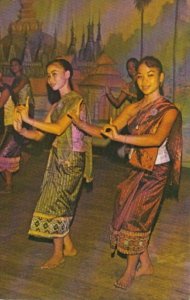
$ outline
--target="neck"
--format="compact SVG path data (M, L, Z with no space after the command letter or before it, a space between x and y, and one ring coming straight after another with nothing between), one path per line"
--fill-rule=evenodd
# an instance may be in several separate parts
M62 96L63 96L67 94L71 91L71 88L69 86L65 86L59 90L61 95Z
M162 95L158 92L153 93L148 95L144 95L144 102L148 103L153 102L160 98L161 96Z

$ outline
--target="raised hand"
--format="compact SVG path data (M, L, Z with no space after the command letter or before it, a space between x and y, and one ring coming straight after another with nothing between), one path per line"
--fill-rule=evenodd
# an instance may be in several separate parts
M28 114L29 110L29 97L27 97L26 102L26 104L24 105L20 105L16 107L16 112L20 114L23 121L26 122L27 122L28 118L29 118Z
M21 132L22 128L22 118L20 113L16 111L16 110L15 108L14 116L13 125L14 129L18 132Z

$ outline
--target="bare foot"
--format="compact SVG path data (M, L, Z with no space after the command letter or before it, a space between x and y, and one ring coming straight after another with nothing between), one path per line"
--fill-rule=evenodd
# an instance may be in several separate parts
M144 265L144 266L142 265L139 267L135 274L135 277L137 277L145 275L149 275L153 274L154 271L153 268L152 264L148 264L150 265Z
M62 256L52 256L50 259L41 266L41 269L50 269L55 268L60 265L60 264L64 262L64 257Z
M77 249L75 248L70 249L68 250L69 249L64 249L63 252L64 256L70 256L70 257L78 255L77 254Z
M114 286L118 288L125 289L129 288L132 284L134 279L134 276L131 274L124 274L120 279L115 282Z

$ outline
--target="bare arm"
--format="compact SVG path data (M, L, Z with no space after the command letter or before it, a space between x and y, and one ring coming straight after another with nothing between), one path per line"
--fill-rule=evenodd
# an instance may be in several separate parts
M16 112L17 116L14 121L14 127L17 132L19 132L19 134L29 139L31 139L37 141L41 140L45 135L44 133L38 130L32 129L30 130L22 127L22 120L20 114L17 114L17 112ZM44 122L50 122L51 118L51 114L55 108L55 103L51 108L44 120Z
M112 104L117 108L119 108L125 100L126 98L126 93L123 91L122 90L117 98L113 96L113 95L109 89L109 92L106 92L106 95L108 99L111 103Z
M37 130L29 130L25 128L23 128L19 131L18 131L20 135L24 136L25 138L37 141L40 141L44 136L45 135L41 132Z
M81 120L78 115L79 115L79 110L78 112L74 110L75 111L70 111L68 114L69 118L71 118L72 122L80 129L90 135L95 137L102 138L104 137L101 134L101 130L102 128L96 126L88 123L84 121Z
M130 104L126 105L120 114L113 120L112 125L114 125L117 129L119 131L125 127L130 119L137 113L138 107L137 103L133 103L135 104Z
M137 98L137 94L135 93L130 92L130 84L133 84L133 82L130 83L126 83L126 85L122 88L118 97L114 97L112 93L111 94L111 89L108 87L105 88L106 92L106 95L109 101L117 108L121 106L127 98L130 102L132 98Z
M10 95L10 93L8 89L6 89L2 91L0 98L0 108L2 108L4 106L8 99Z
M24 78L23 78L16 87L12 89L12 91L15 95L16 94L24 87L27 82L28 81Z
M51 114L50 112L47 117L44 121L40 121L33 119L28 116L28 108L23 106L20 106L16 109L21 113L22 117L22 120L28 124L40 130L45 132L50 133L57 135L61 135L67 128L71 123L72 121L66 114L55 123L51 123L51 122L50 118ZM51 113L53 110L52 108Z
M135 135L119 135L115 126L111 126L110 128L111 130L106 132L105 129L103 133L103 134L113 140L124 143L133 145L146 147L157 146L159 147L169 135L171 129L177 117L178 112L174 109L170 109L164 116L156 132L151 134Z

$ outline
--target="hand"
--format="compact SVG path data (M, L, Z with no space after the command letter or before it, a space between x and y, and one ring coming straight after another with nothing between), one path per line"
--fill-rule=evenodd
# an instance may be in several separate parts
M28 114L29 112L29 97L27 97L26 102L26 104L24 105L18 105L16 108L16 112L20 113L21 116L23 121L26 122L27 122L27 121L29 118Z
M112 140L117 141L119 136L117 129L114 125L110 124L106 124L101 131L102 135L103 135L111 139Z
M13 126L14 128L17 132L21 132L22 128L22 119L20 113L16 112L14 114Z

